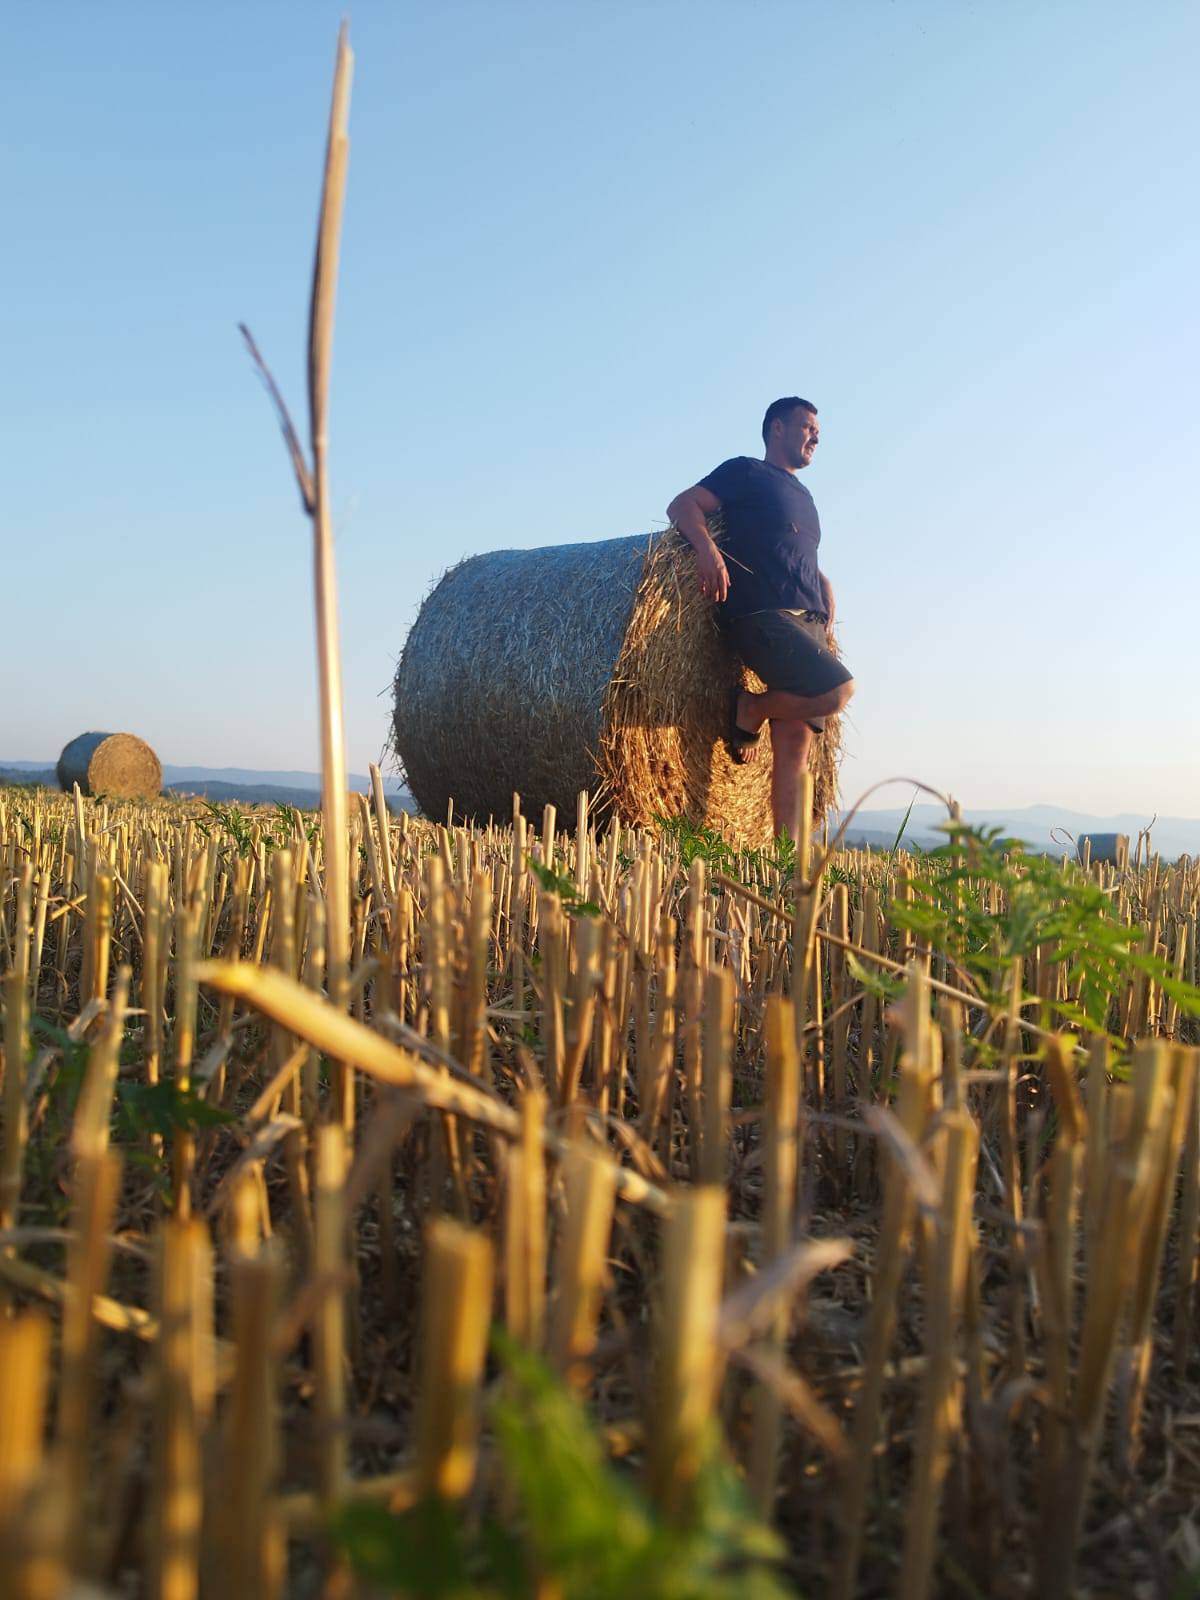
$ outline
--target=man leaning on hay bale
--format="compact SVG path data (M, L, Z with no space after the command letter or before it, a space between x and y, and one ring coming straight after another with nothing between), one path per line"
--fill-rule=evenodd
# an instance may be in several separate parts
M824 731L825 718L842 711L854 692L853 677L829 646L836 605L831 585L817 564L820 526L813 498L794 475L810 464L820 436L816 407L794 395L772 402L763 419L764 458L737 457L726 461L671 501L667 516L694 549L701 593L717 603L719 623L739 656L768 686L763 694L735 688L730 700L726 742L735 761L754 760L762 725L771 723L773 824L777 834L796 829L800 777L806 768L814 737ZM720 547L709 530L709 518L721 517Z

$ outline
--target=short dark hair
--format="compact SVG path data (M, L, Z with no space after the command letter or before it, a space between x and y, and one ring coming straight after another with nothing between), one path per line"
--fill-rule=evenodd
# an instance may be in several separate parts
M818 409L809 401L796 396L779 398L772 402L765 413L762 426L762 432L764 447L768 442L770 425L777 418L785 418L795 409L802 408L815 416Z

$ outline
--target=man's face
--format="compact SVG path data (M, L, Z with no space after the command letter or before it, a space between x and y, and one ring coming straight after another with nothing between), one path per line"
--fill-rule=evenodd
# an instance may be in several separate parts
M790 469L795 470L805 467L811 462L819 440L819 423L816 416L802 408L796 407L782 422L781 444Z

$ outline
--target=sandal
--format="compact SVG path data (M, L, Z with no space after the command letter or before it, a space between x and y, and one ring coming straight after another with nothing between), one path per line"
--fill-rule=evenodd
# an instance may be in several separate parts
M758 744L759 734L749 732L738 725L737 719L738 704L742 690L740 685L736 685L730 690L725 738L726 746L731 757L737 764L745 764L747 758L742 752Z

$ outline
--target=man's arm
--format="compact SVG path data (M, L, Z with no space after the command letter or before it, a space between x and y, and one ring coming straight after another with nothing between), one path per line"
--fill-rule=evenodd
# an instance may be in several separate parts
M824 604L828 619L828 624L831 629L835 621L836 607L834 593L831 583L823 572L817 572L823 596Z
M723 559L709 532L706 519L720 511L721 501L709 490L699 484L683 491L673 499L667 509L667 517L693 548L701 594L719 603L726 599L729 589L728 572Z

